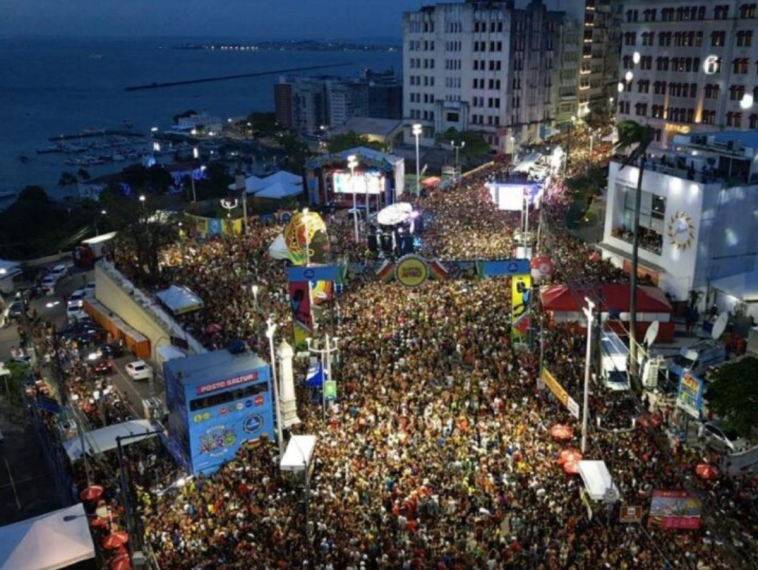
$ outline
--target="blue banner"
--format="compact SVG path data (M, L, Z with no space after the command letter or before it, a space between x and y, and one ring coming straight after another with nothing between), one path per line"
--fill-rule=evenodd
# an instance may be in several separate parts
M287 277L289 282L320 281L338 281L340 274L340 266L311 266L307 267L287 267Z

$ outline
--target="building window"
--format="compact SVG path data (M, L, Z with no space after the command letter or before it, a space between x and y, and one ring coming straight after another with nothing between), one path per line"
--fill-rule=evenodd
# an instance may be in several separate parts
M705 91L705 99L719 99L720 87L718 84L707 84L704 89Z
M714 8L714 19L719 20L724 20L728 19L729 5L719 5Z
M747 74L748 70L749 60L746 58L737 58L733 60L732 69L734 74Z
M640 233L639 240L640 247L659 256L662 251L666 209L666 198L652 193L643 191L641 195L640 216L638 229ZM633 233L636 189L628 186L617 184L617 195L623 196L624 201L622 219L616 222L612 231L614 237L631 243L633 239Z
M755 114L751 114L749 118L749 128L752 129L758 129L758 115Z
M740 7L740 19L752 19L756 18L756 3L750 4L742 4Z
M738 32L737 33L737 47L752 47L753 32L748 30L743 30Z
M627 46L635 46L636 42L636 33L634 32L626 32L624 35L624 45Z
M722 47L725 45L726 37L726 31L712 31L711 34L711 47Z
M745 93L745 87L741 85L734 85L729 88L730 94L730 100L735 101L741 101Z
M716 111L712 110L704 110L702 113L702 124L709 125L714 125L716 122Z

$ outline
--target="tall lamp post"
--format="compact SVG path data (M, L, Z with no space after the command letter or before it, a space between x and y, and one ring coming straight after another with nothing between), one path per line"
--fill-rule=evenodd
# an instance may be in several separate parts
M246 196L246 186L244 174L239 166L238 167L235 176L235 184L236 188L240 194L240 199L242 203L243 211L243 222L244 234L247 235L248 231L247 201Z
M266 336L269 342L273 393L274 408L276 419L277 441L280 460L284 453L284 445L281 421L278 384L274 345L274 336L277 326L270 317L267 322Z
M193 156L193 167L190 178L191 179L192 201L194 204L197 200L196 198L195 175L195 167L199 160L199 151L198 147L194 147L192 152Z
M327 333L324 339L324 347L320 349L314 347L314 340L309 337L306 340L309 351L320 356L322 363L325 362L325 377L322 386L322 396L323 416L326 420L326 410L327 406L326 397L326 377L332 382L332 353L338 351L338 337L332 337Z
M420 137L423 131L423 125L417 123L412 126L412 133L415 138L416 160L416 195L420 195Z
M455 162L456 176L460 176L459 167L459 151L465 147L465 141L461 141L456 144L456 142L452 140L451 145L455 152Z
M591 355L592 329L594 322L594 312L595 304L585 297L588 307L582 308L587 320L587 341L585 367L583 402L582 436L581 441L581 453L586 453L587 441L589 409L589 385L591 365Z
M355 177L355 169L358 165L358 160L355 154L348 156L348 167L351 173L351 187L353 198L353 208L354 230L354 237L356 244L359 242L358 219L357 204L354 181Z

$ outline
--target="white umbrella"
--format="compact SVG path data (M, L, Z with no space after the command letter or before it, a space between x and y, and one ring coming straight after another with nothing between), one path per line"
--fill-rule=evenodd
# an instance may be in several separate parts
M406 202L399 202L386 207L380 211L377 217L377 221L381 225L393 226L406 221L412 216L413 208L411 204Z

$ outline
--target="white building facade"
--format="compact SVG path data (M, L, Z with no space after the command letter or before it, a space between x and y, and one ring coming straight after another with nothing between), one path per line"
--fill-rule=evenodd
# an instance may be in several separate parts
M655 283L676 300L686 301L691 290L706 292L713 283L726 277L758 271L758 132L725 132L711 135L678 135L670 142L678 151L677 158L649 159L643 176L640 224L640 243L639 256L640 274L649 276ZM606 215L603 240L599 246L604 256L618 266L629 270L631 266L632 236L635 195L639 173L638 167L621 168L619 162L612 162L610 168Z
M502 0L480 1L469 1L426 6L417 11L403 13L404 65L403 110L406 142L413 143L412 124L422 124L421 145L433 145L437 136L450 129L480 132L495 151L510 153L521 144L542 141L551 131L557 110L558 88L562 81L559 72L562 59L561 43L566 12L549 11L540 0L533 0L524 9L516 9L511 1ZM580 36L574 27L571 37L577 42ZM575 89L567 97L575 96ZM576 82L576 75L569 80Z
M622 50L618 81L617 121L632 119L656 129L656 145L666 149L677 133L702 132L758 128L758 108L753 104L758 98L758 3L744 0L624 0L622 17Z

